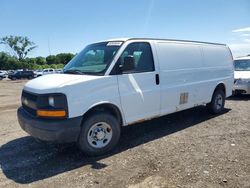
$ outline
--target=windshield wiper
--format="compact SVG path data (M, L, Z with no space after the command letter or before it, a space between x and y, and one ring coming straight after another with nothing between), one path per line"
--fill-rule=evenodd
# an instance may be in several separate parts
M74 74L89 75L101 75L99 76L104 75L103 73L99 72L84 72L86 71L83 72L79 70L75 69L69 69L71 70L67 70L62 73L69 74Z
M64 73L73 74L85 74L79 70L73 69L72 70L68 70L64 71Z

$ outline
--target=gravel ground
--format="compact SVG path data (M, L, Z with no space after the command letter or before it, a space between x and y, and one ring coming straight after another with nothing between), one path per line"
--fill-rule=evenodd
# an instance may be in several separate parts
M123 128L119 145L113 153L105 156L94 158L88 158L80 153L74 144L60 145L39 143L22 131L18 124L16 116L16 110L20 103L21 90L26 81L17 81L1 80L0 85L0 187L24 187L28 186L37 187L123 187L138 188L161 187L250 187L250 96L244 96L229 98L226 102L226 108L223 114L216 116L211 115L207 112L205 107L198 107L166 116L146 122Z

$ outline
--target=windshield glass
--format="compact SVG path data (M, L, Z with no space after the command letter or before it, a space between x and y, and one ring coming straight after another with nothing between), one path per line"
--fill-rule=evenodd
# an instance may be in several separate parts
M108 68L115 54L119 48L121 46L122 42L103 42L101 43L91 44L84 49L71 60L64 68L64 73L77 74L87 74L100 75L104 75L105 72Z
M250 58L249 60L245 59L247 60L235 60L234 62L235 70L238 71L250 71Z

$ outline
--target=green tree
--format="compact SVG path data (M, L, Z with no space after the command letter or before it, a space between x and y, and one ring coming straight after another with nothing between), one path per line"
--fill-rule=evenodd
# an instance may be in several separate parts
M56 67L58 69L64 69L62 68L66 65L62 64L57 64Z
M54 55L50 55L46 57L46 60L47 64L51 65L52 64L56 64L56 56Z
M21 67L21 64L15 57L11 56L8 54L4 52L0 52L0 70L2 70L17 69Z
M31 51L37 47L34 42L30 41L28 37L16 36L14 36L10 35L12 36L8 36L1 38L0 39L0 44L4 44L9 47L14 54L18 59L20 61L24 60Z
M38 65L42 65L46 64L46 59L43 57L40 56L35 58L35 63Z
M57 69L57 65L56 64L52 64L51 66L50 64L50 68Z
M36 58L26 58L25 61L26 63L31 64L36 64Z
M64 65L68 63L74 56L74 54L68 53L59 53L61 54L57 54L56 57L56 64L64 64Z

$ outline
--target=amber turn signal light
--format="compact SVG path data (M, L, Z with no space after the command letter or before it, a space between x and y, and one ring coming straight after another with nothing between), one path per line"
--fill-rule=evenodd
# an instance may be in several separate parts
M66 115L66 114L65 110L37 110L37 116L44 117L65 117Z

